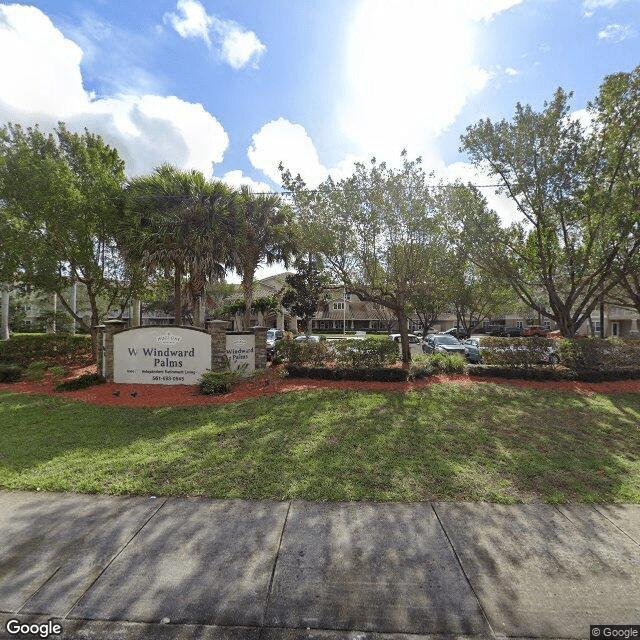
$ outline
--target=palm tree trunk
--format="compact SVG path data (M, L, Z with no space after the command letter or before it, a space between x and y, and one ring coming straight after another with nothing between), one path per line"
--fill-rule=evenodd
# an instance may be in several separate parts
M182 307L181 286L182 274L180 266L176 264L174 274L174 325L178 326L181 325L182 317Z

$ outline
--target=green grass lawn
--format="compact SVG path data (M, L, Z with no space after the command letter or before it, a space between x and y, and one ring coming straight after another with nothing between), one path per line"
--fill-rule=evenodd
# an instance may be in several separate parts
M407 393L324 390L277 395L219 406L142 409L102 407L50 396L0 392L0 488L31 489L122 494L194 495L224 498L403 501L450 500L509 502L640 502L640 394L586 395L485 384L468 386L444 385Z

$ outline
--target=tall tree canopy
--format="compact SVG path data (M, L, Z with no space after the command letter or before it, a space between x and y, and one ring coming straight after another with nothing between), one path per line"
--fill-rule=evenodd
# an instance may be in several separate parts
M3 228L9 230L4 250L11 254L4 257L5 269L19 272L19 279L43 291L56 292L62 304L84 330L93 331L105 310L99 309L98 298L103 296L112 302L121 295L125 284L115 242L115 233L118 223L118 204L124 179L124 164L116 150L105 144L101 137L86 131L81 134L71 132L61 122L52 134L46 134L37 127L25 129L18 125L8 124L0 130L0 196L3 212ZM65 292L73 281L85 285L91 309L90 325L74 312Z
M196 325L200 325L201 303L208 282L215 282L224 276L226 266L232 262L229 244L233 222L230 216L230 207L233 195L229 187L218 181L207 181L200 171L183 171L166 164L159 166L152 174L132 179L126 188L125 213L120 231L121 247L131 267L141 265L149 276L159 270L172 275L174 295L174 324L182 325L184 293Z
M243 319L243 330L249 329L253 299L253 288L255 272L260 264L270 265L276 262L282 262L286 265L296 250L296 235L294 229L292 212L289 206L276 194L254 194L247 186L242 186L232 201L233 213L236 229L230 243L234 266L241 279L245 308Z
M476 257L485 269L504 275L522 300L541 314L557 322L563 336L573 336L590 314L599 300L630 268L640 247L638 184L638 170L640 130L640 67L628 74L616 74L605 79L596 100L589 105L590 126L586 127L570 114L569 95L560 88L540 112L518 104L512 121L493 122L487 118L470 127L462 137L462 149L468 152L472 160L500 180L499 190L514 200L523 217L522 221L502 231L497 221L483 212L484 222L467 217L466 225L483 229ZM544 292L546 300L539 299L540 291Z
M338 182L329 178L313 192L307 191L302 180L285 171L283 177L286 188L290 190L301 222L308 230L308 240L314 244L312 253L319 254L336 279L361 299L379 304L391 310L398 320L401 336L403 363L408 364L411 358L408 339L408 319L412 295L419 285L429 280L432 253L438 250L442 226L419 158L410 162L403 152L401 166L396 169L372 159L371 165L357 164L353 175Z

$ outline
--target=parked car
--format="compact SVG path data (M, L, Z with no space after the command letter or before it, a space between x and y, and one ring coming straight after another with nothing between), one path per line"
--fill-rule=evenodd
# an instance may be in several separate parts
M266 345L267 359L271 359L275 353L275 349L276 343L284 338L284 331L273 328L267 330L266 335Z
M513 337L520 337L523 331L521 327L514 326L498 325L490 325L484 330L487 334L492 336Z
M441 333L448 335L451 335L458 339L463 339L468 337L468 333L463 327L456 326Z
M467 360L471 363L480 363L481 359L481 350L479 342L477 338L475 339L469 338L462 343L467 350Z
M409 343L412 344L419 344L420 342L420 338L414 334L408 334ZM400 343L401 341L401 334L391 334L390 333L389 338L395 342Z
M325 336L319 335L300 335L295 338L296 341L305 342L319 342L326 339Z
M467 348L458 340L454 336L446 334L434 334L426 337L422 345L423 352L427 354L440 353L450 354L459 353L460 355L467 356Z
M549 330L539 325L531 325L522 331L522 336L530 337L533 336L547 337Z
M473 349L477 350L478 354L478 360L472 360L471 357L476 358L475 354L469 358L469 362L480 362L483 351L493 347L487 347L485 342L480 338L474 337L465 340L463 344L471 351ZM554 346L549 346L544 350L544 354L541 360L538 364L559 364L560 358L558 351ZM529 348L525 345L520 346L510 346L505 348L510 351L517 350L525 351Z

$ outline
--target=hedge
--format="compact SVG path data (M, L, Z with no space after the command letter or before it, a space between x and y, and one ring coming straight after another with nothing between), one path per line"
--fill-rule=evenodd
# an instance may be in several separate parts
M561 358L561 354L557 354L558 342L552 339L537 337L503 338L496 337L481 338L481 357L484 364L518 368L529 368L543 364L552 364L550 358L552 353Z
M84 366L93 362L90 336L84 335L60 334L22 334L13 336L7 341L0 341L0 363L16 364L22 367L26 367L33 361L58 362L63 356L66 364Z
M634 379L640 379L640 369L622 369L618 368L609 370L588 370L584 369L579 371L563 368L550 368L546 367L530 368L517 368L506 366L495 366L479 364L477 365L469 365L468 372L470 376L549 381L572 381L593 383Z
M0 383L11 383L16 382L20 379L22 374L22 370L19 366L15 365L0 364Z
M328 368L306 367L295 364L288 364L284 367L290 377L318 379L335 380L370 381L393 382L406 382L409 376L409 370L398 368L359 368L355 369L349 368Z
M636 369L640 368L640 340L625 340L614 338L601 339L588 337L589 338L565 339L559 339L559 350L562 362L566 366L577 371L597 371L629 368Z

